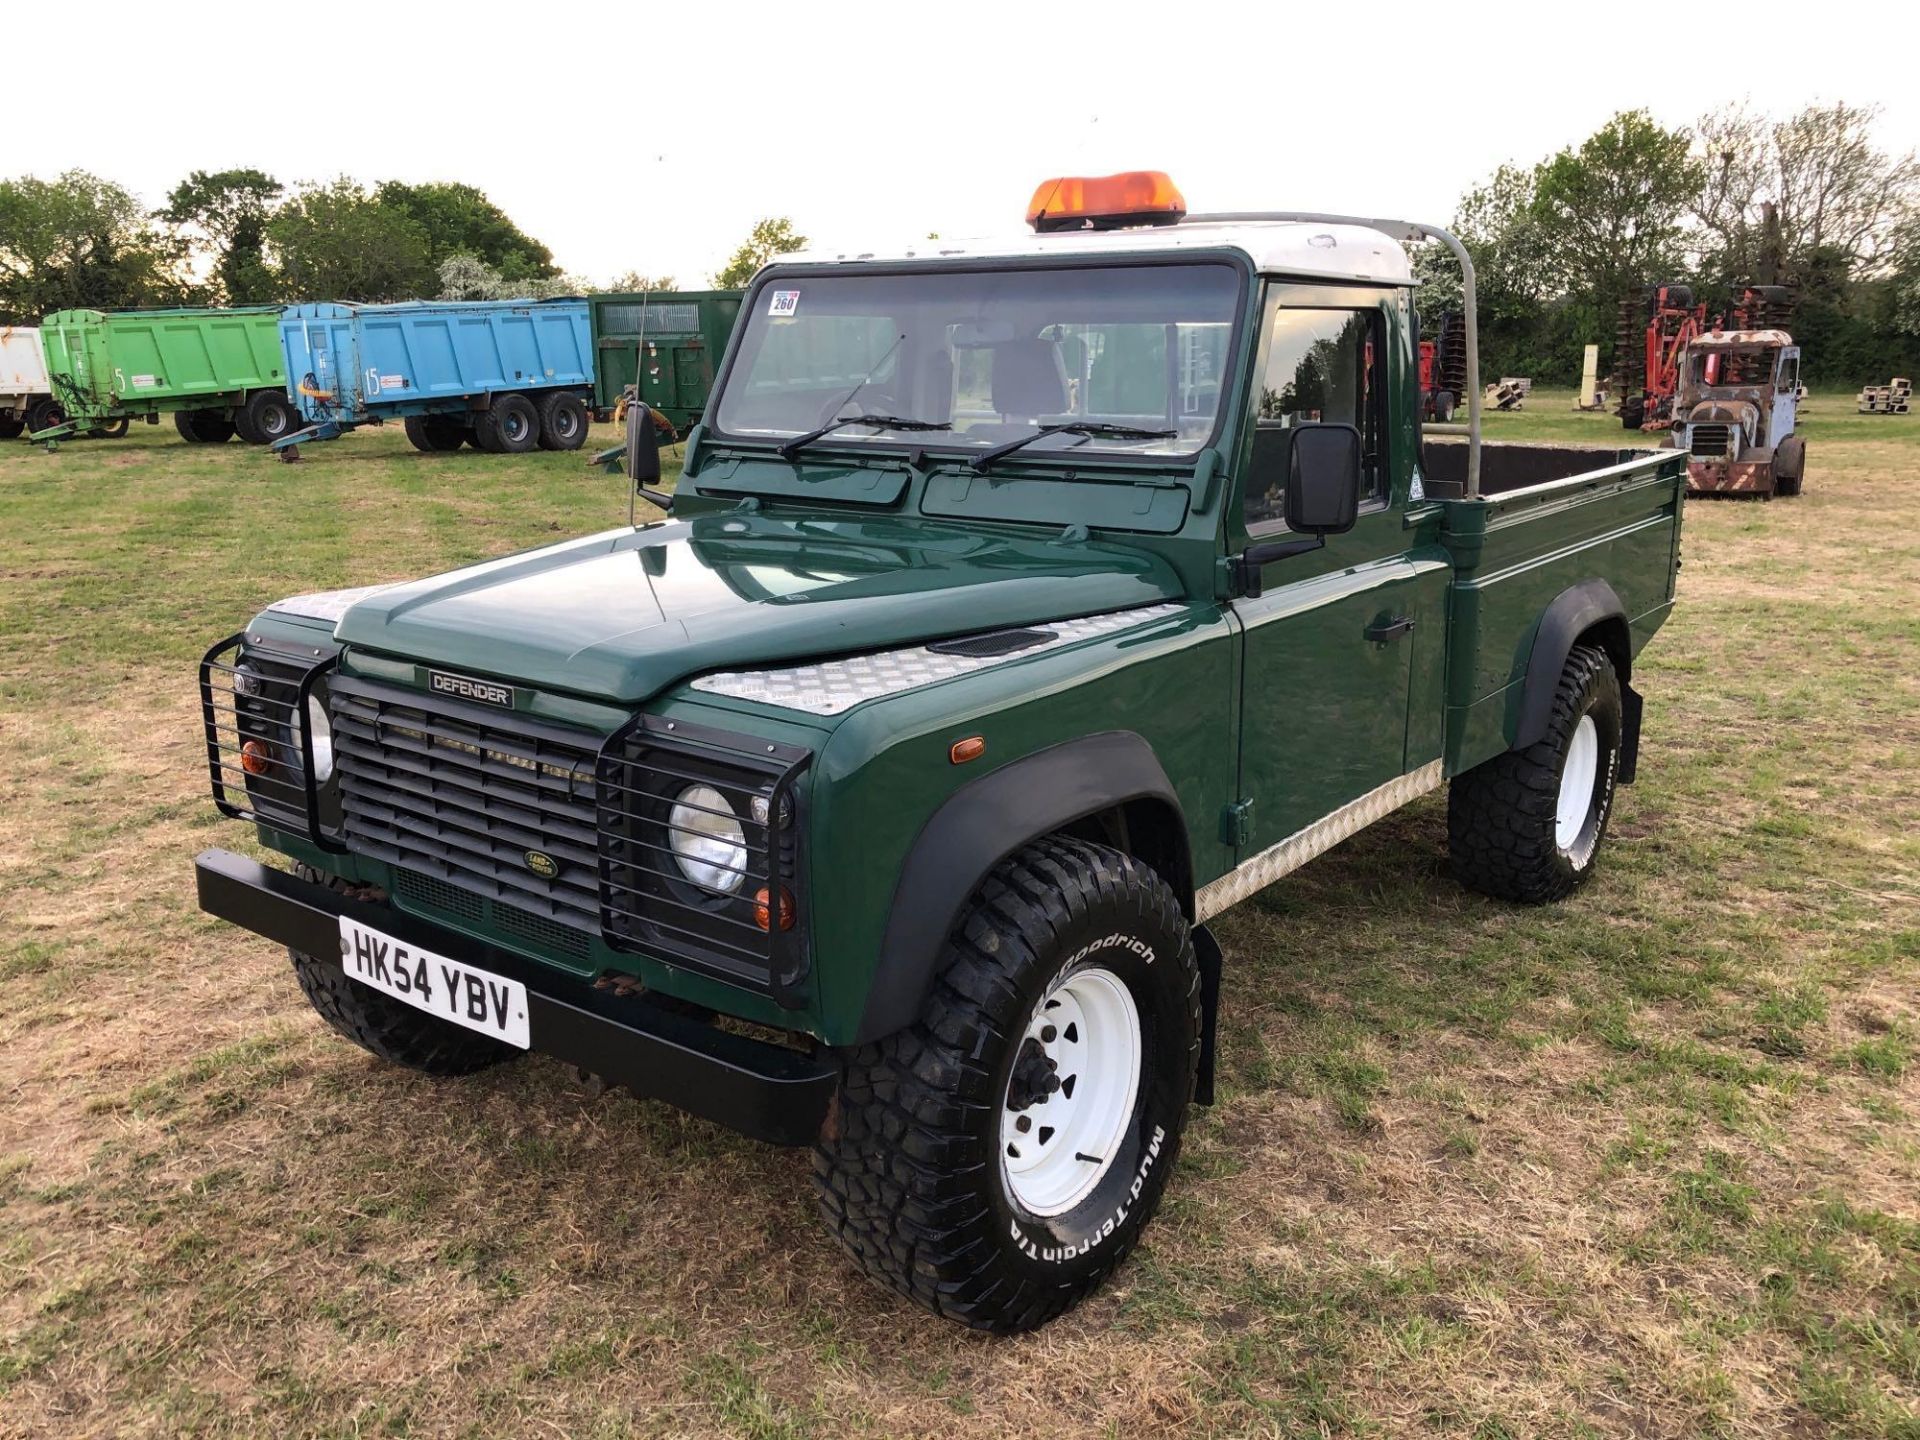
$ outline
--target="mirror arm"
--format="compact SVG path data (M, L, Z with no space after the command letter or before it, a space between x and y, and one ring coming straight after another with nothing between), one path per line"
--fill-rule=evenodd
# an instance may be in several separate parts
M671 492L655 490L643 485L636 484L633 491L636 495L654 505L666 513L671 514L673 510L675 497Z
M1325 548L1325 535L1316 534L1309 538L1267 542L1249 546L1236 557L1234 564L1237 593L1244 598L1259 598L1263 593L1263 566L1275 561Z

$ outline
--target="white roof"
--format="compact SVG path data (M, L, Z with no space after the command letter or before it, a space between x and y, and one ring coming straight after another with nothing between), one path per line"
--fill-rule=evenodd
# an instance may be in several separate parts
M930 239L895 248L882 247L867 251L815 249L778 257L777 264L820 264L1087 255L1154 254L1193 249L1240 249L1261 273L1405 286L1415 283L1407 253L1399 243L1382 232L1364 226L1283 221L1209 221L1203 218L1162 226L1144 226L1104 231L1072 230L1043 234L1030 232L976 239Z

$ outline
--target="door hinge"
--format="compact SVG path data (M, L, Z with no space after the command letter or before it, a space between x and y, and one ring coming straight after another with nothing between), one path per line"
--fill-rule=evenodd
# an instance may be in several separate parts
M1222 812L1221 839L1224 844L1241 849L1252 842L1252 825L1255 801L1250 798L1240 800L1227 805Z

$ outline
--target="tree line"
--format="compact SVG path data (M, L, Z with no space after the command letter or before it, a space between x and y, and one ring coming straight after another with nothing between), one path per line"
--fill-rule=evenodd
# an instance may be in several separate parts
M377 303L421 298L472 299L675 288L674 277L628 272L601 286L560 271L548 246L526 233L479 189L461 183L388 181L369 187L349 178L290 187L256 168L189 173L153 211L122 186L85 171L72 170L54 179L0 179L0 324L30 324L58 309L267 304L318 298ZM786 218L761 220L713 282L721 288L741 284L763 260L805 244Z
M1920 161L1876 141L1877 108L1838 102L1775 118L1737 105L1708 114L1690 127L1665 128L1645 111L1620 112L1585 140L1527 166L1503 165L1461 197L1452 226L1475 259L1483 375L1525 375L1551 384L1577 381L1584 345L1597 343L1605 360L1613 349L1621 301L1641 299L1649 285L1684 282L1717 315L1745 284L1787 285L1796 299L1790 330L1804 351L1803 374L1817 382L1854 384L1920 370ZM1459 306L1458 277L1451 262L1429 246L1417 258L1423 315Z

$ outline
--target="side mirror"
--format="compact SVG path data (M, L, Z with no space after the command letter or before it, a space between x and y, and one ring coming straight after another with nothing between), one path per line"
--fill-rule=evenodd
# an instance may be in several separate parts
M1284 499L1284 518L1289 529L1297 534L1321 536L1343 533L1353 528L1357 518L1362 476L1362 447L1360 433L1353 425L1323 423L1301 426L1293 431L1289 470Z
M658 481L663 473L655 424L650 407L636 398L628 407L626 413L626 448L625 465L629 482L636 486Z

